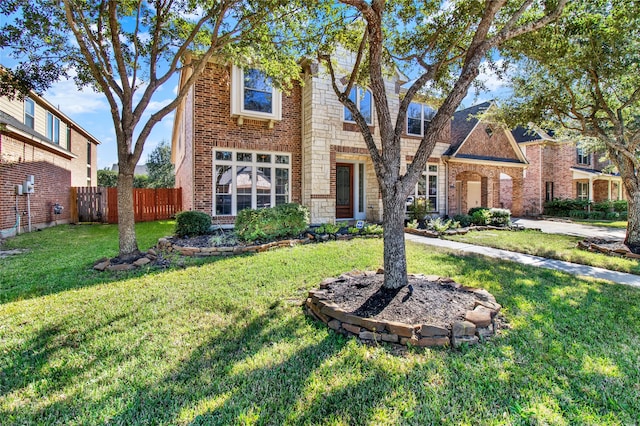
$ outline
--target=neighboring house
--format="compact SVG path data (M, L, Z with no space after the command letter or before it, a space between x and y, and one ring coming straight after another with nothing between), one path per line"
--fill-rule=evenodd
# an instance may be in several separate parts
M524 213L530 215L537 215L543 213L544 202L556 199L580 199L598 202L609 200L618 200L626 198L621 177L617 174L607 172L611 167L611 161L602 159L602 153L587 153L573 142L555 140L552 136L539 130L526 130L522 128L518 128L511 131L530 164L525 173Z
M23 100L0 97L0 228L3 237L15 233L18 216L24 229L29 222L27 211L31 210L31 227L39 228L57 223L68 223L70 210L70 186L95 186L97 182L97 146L100 142L85 130L43 98L33 93ZM29 175L34 177L34 192L29 195L15 195L16 185L22 185ZM53 214L56 203L64 208L60 214Z
M287 95L275 89L260 71L211 63L176 111L172 141L172 161L176 166L176 186L183 187L183 207L212 214L216 222L223 225L233 224L237 212L244 208L266 207L286 202L298 202L310 208L312 224L344 219L382 220L382 203L377 181L368 151L355 122L333 92L328 74L316 63L304 63L304 86L295 85ZM522 214L524 171L528 163L510 132L481 122L475 116L491 106L489 102L456 113L441 135L412 197L428 197L434 214L453 216L475 206L510 207L514 215ZM414 102L409 108L403 139L403 169L411 161L425 128L435 113L426 103ZM371 92L361 87L355 87L351 95L369 122L375 137L379 141L379 129ZM392 110L397 111L406 77L396 72L386 83L387 93ZM346 68L353 57L345 54L337 67ZM500 187L507 176L508 190Z

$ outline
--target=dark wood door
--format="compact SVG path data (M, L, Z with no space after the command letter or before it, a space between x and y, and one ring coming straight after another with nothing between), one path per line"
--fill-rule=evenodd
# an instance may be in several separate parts
M353 164L345 163L336 163L336 218L353 218Z

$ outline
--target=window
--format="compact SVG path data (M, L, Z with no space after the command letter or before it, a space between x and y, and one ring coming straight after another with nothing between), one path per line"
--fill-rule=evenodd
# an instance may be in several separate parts
M424 104L416 103L410 103L410 104L407 110L407 135L423 136L426 129L427 129L430 122L435 115L436 111Z
M243 117L254 119L274 121L273 120L282 120L282 96L280 91L274 88L271 79L258 69L244 69L233 66L232 73L231 115L238 117L238 125L243 123Z
M554 198L554 182L547 181L546 183L545 181L545 201L552 201Z
M35 104L33 100L27 97L24 102L24 124L31 129L35 129Z
M59 145L60 141L60 120L51 113L47 112L46 136L49 140L55 144Z
M353 101L364 118L367 124L372 125L373 121L372 106L372 95L370 91L359 87L358 85L352 88L348 98ZM344 121L355 122L355 120L351 112L344 106Z
M260 152L228 151L216 150L214 154L214 204L213 209L214 215L236 215L240 211L247 208L263 208L288 203L290 199L290 155Z
M591 164L590 159L590 154L586 153L585 152L583 148L577 148L577 163L583 165L589 165Z
M66 136L66 148L69 150L71 150L71 129L67 123ZM89 159L89 156L88 157Z
M87 141L87 186L91 186L91 143ZM69 132L69 128L67 132L68 134Z
M589 184L586 182L577 182L577 198L581 200L589 200Z
M415 199L424 199L428 200L431 213L432 212L438 212L438 166L434 164L427 164L427 170L423 174L419 180L413 197L411 196L407 203L407 209Z

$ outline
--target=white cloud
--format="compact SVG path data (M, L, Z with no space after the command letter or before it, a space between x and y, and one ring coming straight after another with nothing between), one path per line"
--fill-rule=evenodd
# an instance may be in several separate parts
M105 111L109 110L108 104L105 97L102 93L96 92L89 87L85 87L78 89L73 79L64 79L53 84L46 92L44 96L47 100L66 114L70 115Z
M488 63L484 62L480 65L479 70L480 73L476 80L483 82L486 87L488 92L498 91L505 88L507 85L506 79L502 78L497 74L495 70L491 69L488 64ZM496 62L497 69L501 69L504 65L504 61L501 59Z

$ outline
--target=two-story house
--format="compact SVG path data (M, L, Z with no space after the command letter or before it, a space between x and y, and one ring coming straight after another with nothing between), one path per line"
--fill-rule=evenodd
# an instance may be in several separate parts
M298 202L310 208L312 223L349 219L382 220L382 205L376 177L367 148L351 115L339 101L332 88L329 75L318 63L308 62L303 65L305 85L295 85L289 93L282 93L257 69L242 69L228 65L211 63L176 111L172 142L172 160L176 166L176 186L182 187L184 208L209 212L220 225L231 225L242 208L256 208L288 202ZM528 164L511 132L482 123L476 116L492 104L485 103L456 113L449 126L442 133L413 196L427 198L434 214L455 215L475 206L499 207L508 205L515 215L521 214L524 172ZM410 162L423 134L435 112L427 103L416 102L410 104L402 140L404 167ZM351 95L371 127L375 138L379 140L379 129L371 92L365 87L353 87ZM406 77L396 72L385 84L392 111L397 113ZM336 68L348 69L353 57L347 54L340 57ZM500 187L505 177L509 180L507 190Z
M68 222L70 217L70 187L75 186L91 186L97 184L97 146L100 142L80 126L42 97L32 93L23 99L0 97L0 228L3 237L16 233L18 220L23 228L29 223L36 228ZM17 195L17 186L22 185L29 176L33 176L33 193L26 195ZM62 206L62 211L55 215L54 209L56 205Z
M596 202L625 199L625 195L621 177L608 171L611 167L611 163L598 153L590 153L577 146L575 142L556 140L550 135L540 130L528 130L521 128L517 128L511 131L530 164L525 173L524 212L530 215L542 214L545 201L556 199L581 199Z

